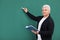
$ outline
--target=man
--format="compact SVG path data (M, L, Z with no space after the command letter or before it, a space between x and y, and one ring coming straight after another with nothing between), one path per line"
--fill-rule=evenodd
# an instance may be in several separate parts
M37 22L37 26L39 31L35 32L37 31L31 30L31 31L38 36L37 40L52 40L52 36L54 29L54 23L50 15L50 10L51 10L49 5L43 5L42 10L42 12L43 16L37 16L37 17L33 15L30 13L29 12L27 8L23 8L23 11L32 19Z

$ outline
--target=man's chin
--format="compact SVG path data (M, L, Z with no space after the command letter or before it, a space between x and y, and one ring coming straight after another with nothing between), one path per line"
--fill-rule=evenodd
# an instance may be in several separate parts
M46 16L44 13L43 16Z

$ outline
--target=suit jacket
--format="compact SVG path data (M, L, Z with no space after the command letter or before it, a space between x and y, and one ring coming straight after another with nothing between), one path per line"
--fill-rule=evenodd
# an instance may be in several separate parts
M42 39L46 38L44 39L49 38L50 38L51 40L54 29L54 23L50 15L49 16L42 24L39 34L40 34ZM35 16L28 12L26 14L32 19L37 22L37 29L38 27L39 22L43 17L44 16L39 16L35 17Z

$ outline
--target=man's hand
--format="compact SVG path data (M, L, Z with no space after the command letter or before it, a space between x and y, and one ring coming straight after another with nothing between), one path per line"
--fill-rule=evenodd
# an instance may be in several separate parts
M26 8L22 8L25 13L29 12L28 11L28 9Z
M39 34L39 31L30 30L35 34Z

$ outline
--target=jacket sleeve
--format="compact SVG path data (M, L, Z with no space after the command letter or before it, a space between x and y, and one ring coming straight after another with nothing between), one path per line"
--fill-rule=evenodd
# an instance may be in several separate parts
M37 21L38 21L40 16L37 16L37 17L28 12L26 13L32 20Z
M49 20L48 26L48 30L46 31L40 31L39 34L46 36L44 35L48 36L46 35L52 35L53 33L54 27L54 23L50 21Z

